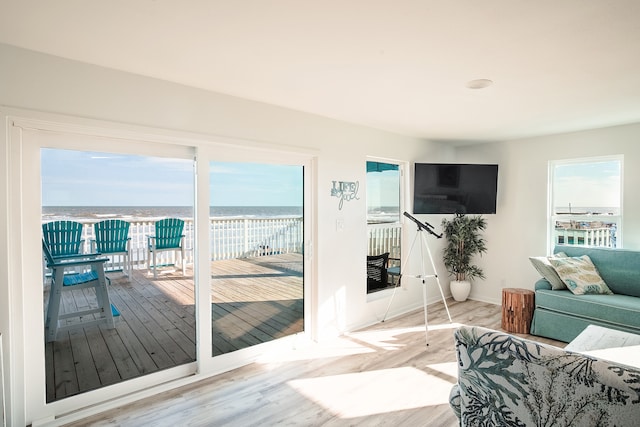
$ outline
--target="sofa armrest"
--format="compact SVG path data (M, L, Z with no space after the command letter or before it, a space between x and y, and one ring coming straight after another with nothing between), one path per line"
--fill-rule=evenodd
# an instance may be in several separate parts
M552 286L546 279L542 278L535 283L535 290L552 290Z

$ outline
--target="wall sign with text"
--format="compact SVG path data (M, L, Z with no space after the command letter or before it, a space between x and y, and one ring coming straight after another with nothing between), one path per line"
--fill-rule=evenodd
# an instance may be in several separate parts
M352 182L340 181L332 181L331 196L340 198L338 207L340 211L343 206L344 201L358 200L357 194L359 187L359 181Z

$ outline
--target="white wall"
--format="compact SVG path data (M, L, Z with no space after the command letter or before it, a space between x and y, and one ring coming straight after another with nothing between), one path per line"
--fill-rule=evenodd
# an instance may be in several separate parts
M544 255L547 249L547 189L548 161L624 154L623 197L623 218L624 248L640 250L640 201L635 190L640 184L640 170L636 167L640 162L640 124L634 124L587 131L475 146L459 147L456 151L456 162L499 163L499 188L497 214L486 216L488 223L487 233L488 251L477 263L485 268L486 279L473 284L471 298L500 304L501 288L514 287L532 289L539 276L529 262L528 257Z
M366 212L365 189L361 188L359 200L345 202L343 209L338 211L338 200L330 196L331 182L337 180L365 182L365 165L366 155L409 162L417 159L437 161L444 151L440 144L411 138L254 102L37 53L0 44L0 112L31 111L55 113L54 120L84 118L100 120L117 128L125 124L199 134L202 139L216 141L216 136L234 137L254 142L308 149L317 160L315 206L317 249L313 256L317 271L316 291L313 302L319 313L317 321L320 337L331 336L350 329L378 321L384 312L389 296L371 301L367 300L365 274L366 238ZM0 159L3 165L0 181L0 196L3 208L0 212L0 331L5 339L5 372L11 372L13 388L7 384L8 397L12 400L14 422L22 422L21 396L11 395L22 380L22 337L18 336L9 315L11 301L16 301L16 293L29 284L17 282L18 272L12 271L7 258L9 236L13 234L9 220L12 209L7 191L20 192L10 181L7 138L8 124L2 123ZM421 307L420 287L410 287L395 298L392 315L417 307ZM344 231L336 231L337 218L344 220ZM29 210L40 206L27 206Z

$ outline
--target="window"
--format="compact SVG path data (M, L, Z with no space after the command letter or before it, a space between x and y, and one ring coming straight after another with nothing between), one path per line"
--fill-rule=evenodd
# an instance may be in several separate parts
M558 244L613 247L622 247L621 219L622 215L622 156L556 161L550 163L551 196L550 201L550 241L552 247Z
M401 244L401 170L398 164L374 161L367 161L366 188L368 240L367 267L367 293L377 292L393 286L397 283L400 272Z

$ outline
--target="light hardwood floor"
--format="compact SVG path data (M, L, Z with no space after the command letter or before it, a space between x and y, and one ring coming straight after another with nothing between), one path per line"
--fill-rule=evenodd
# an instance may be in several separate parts
M242 426L457 426L457 419L447 404L449 391L456 378L457 366L452 333L456 325L448 323L443 303L429 305L429 346L426 345L423 312L419 310L321 344L315 344L273 356L267 356L255 363L190 385L130 404L70 425L75 426ZM500 329L501 307L473 300L460 303L449 300L449 307L454 322ZM565 343L525 336L563 347Z

